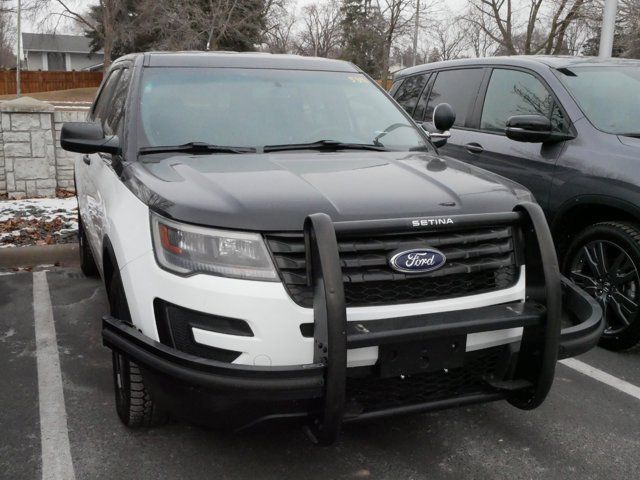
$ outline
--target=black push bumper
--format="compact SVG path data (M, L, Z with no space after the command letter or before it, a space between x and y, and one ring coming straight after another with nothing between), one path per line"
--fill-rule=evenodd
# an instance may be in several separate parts
M519 408L532 409L542 403L552 384L557 359L578 355L595 346L603 330L602 311L594 300L559 274L555 253L546 222L538 205L528 203L519 205L511 214L460 217L458 224L519 223L523 234L528 300L468 310L362 322L347 322L342 278L335 232L373 231L396 231L410 228L410 220L334 223L325 214L310 215L305 223L308 263L314 288L314 364L280 367L258 367L225 363L192 356L152 340L120 320L108 317L103 320L103 343L136 362L148 375L153 393L172 409L192 410L185 398L203 396L209 412L220 413L235 410L248 415L245 423L271 417L310 417L309 432L319 443L331 443L336 437L342 423L402 413L425 411L505 398ZM426 387L451 393L366 410L355 408L347 402L347 384L351 376L346 367L347 349L375 346L386 352L410 351L417 345L427 345L438 353L434 363L440 370ZM456 338L465 339L467 334L522 326L524 330L519 352L508 348L500 352L506 369L482 377L485 388L474 390L461 390L459 384L448 390L444 386L459 368L465 362L480 362L459 349ZM374 372L385 379L390 389L397 386L393 368ZM446 344L452 347L450 352L440 349ZM181 399L166 393L178 391ZM563 322L571 325L561 330ZM401 362L398 373L406 366ZM356 386L364 380L355 379Z

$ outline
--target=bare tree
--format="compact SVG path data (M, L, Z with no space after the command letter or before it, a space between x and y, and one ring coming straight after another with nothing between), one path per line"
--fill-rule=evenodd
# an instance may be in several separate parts
M302 11L302 20L303 26L297 42L297 50L302 54L323 57L333 57L337 56L341 40L342 32L341 24L342 18L342 14L338 2L334 0L330 0L324 3L313 3L304 7Z
M292 3L286 0L273 6L266 19L266 25L264 33L263 42L266 46L267 50L272 53L290 53L294 47L294 27L297 21L295 7Z
M413 25L415 10L414 0L377 0L377 6L386 21L384 29L381 33L384 41L383 47L380 77L384 83L389 76L390 56L392 47L397 38L408 33Z
M467 46L470 54L477 58L490 56L494 54L498 45L494 39L495 35L495 27L491 24L487 25L482 17L474 19L474 21L469 21L470 13L468 12L458 19L459 28L466 32Z
M14 68L16 65L17 58L14 52L15 39L16 35L13 23L14 10L8 0L0 0L0 69L7 69Z
M507 54L534 54L538 53L553 54L559 54L567 50L566 45L569 27L580 18L586 6L595 0L469 0L470 12L465 19L482 29L486 35L500 46L500 50Z
M470 46L470 39L465 30L461 28L463 23L461 19L457 17L449 16L450 17L434 22L429 30L429 36L431 43L437 51L436 59L444 61L463 57L465 53Z
M567 29L565 39L566 37L566 52L570 55L579 55L582 51L590 35L590 23L586 17L581 17L573 22Z
M619 14L622 32L621 45L623 52L623 56L631 58L640 58L640 0L621 0L619 10Z

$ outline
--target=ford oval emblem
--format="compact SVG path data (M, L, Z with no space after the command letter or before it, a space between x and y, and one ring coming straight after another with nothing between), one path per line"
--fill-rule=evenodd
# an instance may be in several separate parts
M444 254L437 250L429 248L419 248L415 249L394 252L390 258L389 263L392 268L397 271L407 273L421 273L433 271L439 269L446 263L446 258Z

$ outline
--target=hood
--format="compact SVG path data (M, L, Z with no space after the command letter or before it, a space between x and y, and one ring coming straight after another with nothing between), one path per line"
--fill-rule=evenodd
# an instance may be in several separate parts
M640 138L627 136L623 136L619 135L618 138L621 143L627 146L633 147L640 148Z
M335 221L420 217L511 211L518 200L516 196L518 186L488 172L449 158L441 158L422 152L306 152L263 154L233 154L187 155L144 157L145 162L131 163L127 182L132 190L153 210L170 218L194 224L255 231L301 231L307 214L325 212Z

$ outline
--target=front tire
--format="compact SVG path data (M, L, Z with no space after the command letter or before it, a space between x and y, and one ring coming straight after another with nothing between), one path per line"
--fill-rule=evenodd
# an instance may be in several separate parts
M640 226L632 223L620 222L602 222L589 227L578 234L569 247L563 263L563 270L566 275L600 303L606 322L605 329L599 343L602 347L616 351L630 348L640 342Z
M137 365L115 350L112 354L113 375L116 405L118 415L123 424L130 428L136 428L157 426L166 423L166 415L157 407L145 385L142 373ZM121 278L117 270L112 277L109 289L109 299L111 315L125 321L130 321L131 319Z

